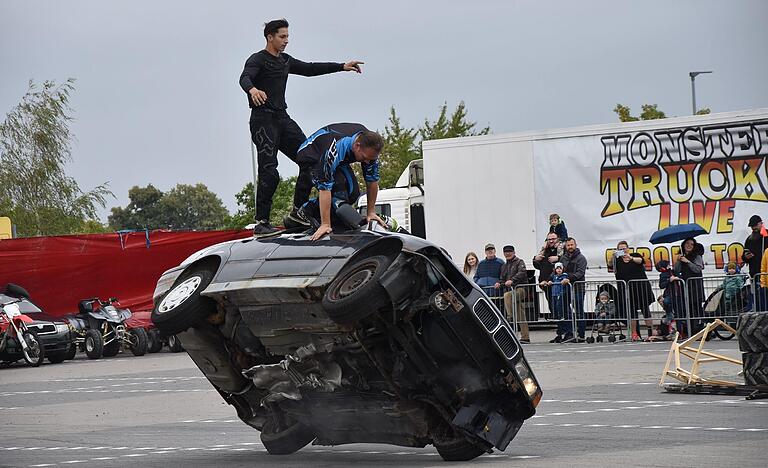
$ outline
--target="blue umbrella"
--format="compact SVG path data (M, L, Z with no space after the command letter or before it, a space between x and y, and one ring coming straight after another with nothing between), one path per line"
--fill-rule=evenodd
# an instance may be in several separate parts
M650 244L655 244L670 243L694 237L698 235L707 234L707 231L702 227L696 223L692 223L688 224L684 224L671 226L653 233L649 240Z

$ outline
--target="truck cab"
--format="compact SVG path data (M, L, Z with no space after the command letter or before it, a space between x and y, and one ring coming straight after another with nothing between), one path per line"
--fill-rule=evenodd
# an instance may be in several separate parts
M398 224L412 234L422 238L426 238L424 206L424 183L423 160L419 159L410 162L397 181L395 187L387 189L379 190L377 198L376 209L377 214L394 218ZM366 215L367 195L360 195L357 206L360 213Z

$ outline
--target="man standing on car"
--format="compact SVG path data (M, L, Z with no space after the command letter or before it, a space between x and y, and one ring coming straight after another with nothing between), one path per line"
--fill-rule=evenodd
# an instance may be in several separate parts
M523 343L530 343L529 329L523 305L527 290L519 286L527 283L527 270L524 260L516 256L515 249L513 245L505 245L503 248L503 254L505 258L505 263L501 268L499 281L495 285L496 289L503 288L504 292L503 296L506 313L508 320L517 322L520 329L520 341Z
M584 318L585 277L587 266L587 259L579 250L575 238L569 237L565 243L565 252L563 256L564 271L569 276L562 281L562 285L573 284L573 293L578 335L574 337L572 331L572 325L569 321L566 325L566 334L562 342L584 342L586 325ZM571 329L570 334L567 330Z
M379 172L378 157L384 145L384 139L377 133L369 130L361 124L351 123L339 123L328 125L313 133L300 147L297 153L296 161L302 169L311 173L312 181L318 190L319 196L303 205L298 211L300 215L319 224L311 239L316 241L332 231L335 210L342 204L354 205L360 195L357 179L350 165L355 162L361 163L363 176L366 182L367 194L367 221L378 221L383 227L384 223L375 211L378 190Z
M305 63L283 52L288 44L288 23L284 18L265 23L264 34L266 41L265 49L251 55L247 60L239 81L241 87L248 95L248 102L251 109L250 124L251 138L258 151L258 184L256 198L254 235L258 237L273 234L278 231L270 223L272 199L279 182L277 154L278 150L294 161L299 147L307 138L297 123L291 119L286 110L285 92L288 75L316 76L341 71L354 71L361 74L360 61L351 61L344 63ZM307 221L298 216L297 209L308 200L312 185L310 173L299 169L294 197L294 208L289 217L295 223L308 225Z

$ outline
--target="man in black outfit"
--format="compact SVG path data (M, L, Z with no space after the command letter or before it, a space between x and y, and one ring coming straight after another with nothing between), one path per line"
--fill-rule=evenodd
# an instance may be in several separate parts
M251 137L258 151L258 181L254 233L256 237L274 234L278 231L269 222L273 196L279 182L277 154L278 150L295 162L298 148L307 138L297 123L286 112L285 91L288 74L314 76L343 71L354 71L361 74L360 61L350 61L346 63L308 63L297 60L284 52L288 42L288 23L284 18L265 23L264 34L266 41L265 49L251 55L247 60L239 81L241 87L248 95L248 102L251 109L250 124ZM294 207L287 219L295 223L308 226L307 220L300 217L297 211L308 199L312 186L310 168L300 166L294 197Z

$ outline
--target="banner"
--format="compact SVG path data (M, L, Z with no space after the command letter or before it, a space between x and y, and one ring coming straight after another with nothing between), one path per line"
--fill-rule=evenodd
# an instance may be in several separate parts
M157 280L164 271L178 265L191 254L208 246L222 242L253 236L250 230L239 231L171 232L159 231L121 233L21 238L0 241L0 289L9 282L18 284L26 289L35 303L51 316L60 316L76 313L79 300L95 297L105 300L117 296L122 306L130 309L140 317L149 317L139 312L152 310L152 296Z
M626 240L633 249L645 258L647 271L663 258L673 263L679 254L680 243L652 246L648 241L653 232L671 225L697 223L709 233L696 238L705 248L704 260L708 274L720 273L730 260L742 264L743 243L751 231L747 222L754 213L766 218L768 207L768 120L673 128L533 141L536 211L544 215L535 223L542 242L549 229L548 214L558 213L588 260L592 275L595 268L608 269L613 251L619 241Z

